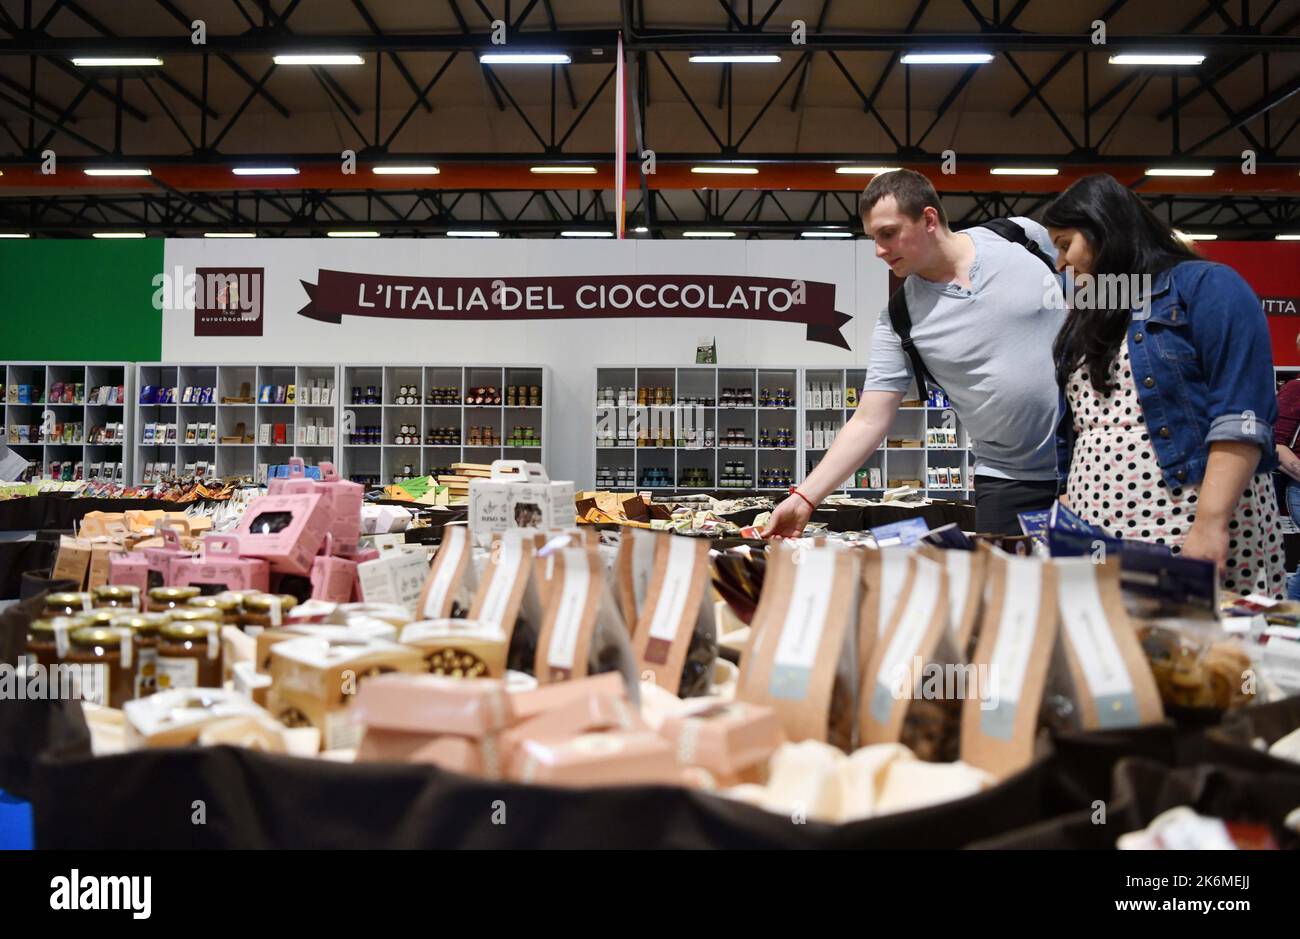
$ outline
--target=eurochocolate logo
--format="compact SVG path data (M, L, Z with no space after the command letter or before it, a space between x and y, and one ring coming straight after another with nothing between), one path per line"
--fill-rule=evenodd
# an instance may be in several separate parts
M1265 315L1292 316L1300 316L1300 297L1267 296L1260 298Z
M839 330L853 318L835 309L836 287L834 283L747 276L645 275L580 277L477 278L405 277L318 269L317 283L301 282L310 302L298 311L299 315L325 323L340 324L344 315L396 319L451 320L528 320L629 317L725 318L796 323L807 326L807 339L846 349L851 348Z
M263 320L264 268L197 268L194 288L195 336L263 336Z

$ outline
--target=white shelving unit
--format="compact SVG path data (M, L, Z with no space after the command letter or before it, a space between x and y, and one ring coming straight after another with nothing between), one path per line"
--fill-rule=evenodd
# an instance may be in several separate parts
M798 368L697 365L689 366L597 366L595 374L596 391L592 438L596 449L597 487L679 492L729 489L783 491L788 485L763 485L764 474L780 474L792 484L798 481L800 439L799 408L802 385ZM764 388L774 399L782 389L791 401L790 406L762 405ZM618 405L619 389L631 389L631 404ZM725 404L731 391L731 401L748 391L747 403ZM601 403L607 389L612 389L614 406ZM637 404L639 389L647 389L646 404ZM729 443L729 435L743 440L738 444Z
M343 366L340 390L340 472L344 477L383 486L404 475L438 474L458 462L489 464L496 459L521 459L545 464L549 435L546 406L550 391L548 367L540 365L395 364ZM466 403L474 388L496 388L501 403L485 405ZM397 444L395 440L402 426L415 426L416 444ZM522 436L511 442L515 428L529 428L538 444L522 444ZM415 389L415 404L396 403L403 387ZM522 398L517 390L514 404L508 403L510 386L525 389ZM538 387L537 405L518 401L532 401L531 388ZM354 391L359 391L360 402L354 401Z
M132 366L123 362L16 362L4 364L5 384L1 395L4 424L3 442L32 463L32 476L50 479L53 465L59 463L59 478L108 478L103 472L93 474L94 464L116 464L113 480L123 482L131 478L130 411L134 399ZM123 425L120 439L95 442L96 431L110 424ZM66 433L53 437L59 425L82 424L80 437ZM50 400L57 386L74 388L70 394L60 393L57 401ZM113 388L101 404L95 389ZM26 404L22 400L21 387L27 386ZM63 467L71 464L72 475L64 474ZM78 462L82 468L81 477L75 477Z
M143 481L148 464L168 464L168 475L183 474L189 464L207 463L213 477L241 475L264 482L267 466L288 463L290 457L299 456L309 465L335 459L337 449L339 366L331 364L198 364L144 363L137 365L134 426L130 428L136 452L134 468L136 482ZM176 403L161 404L141 402L147 388L177 388ZM151 424L176 424L176 438L146 441L146 427ZM205 439L188 440L187 427L204 424L213 427ZM211 396L203 401L185 400L186 389L213 388ZM311 401L310 389L328 390L328 402ZM316 429L316 443L307 443L307 427ZM284 401L277 399L276 388L284 388ZM290 401L288 391L292 384L295 397Z
M923 407L901 407L886 437L886 443L863 464L851 479L846 480L841 489L855 495L876 496L890 486L890 481L919 480L929 495L942 498L968 498L972 493L972 465L968 434L952 408ZM854 407L848 407L847 390L852 388L860 401L866 373L865 368L835 369L810 369L802 372L804 400L808 401L810 385L831 386L833 406L836 391L841 408L803 409L803 427L810 430L816 422L829 423L842 428L853 415ZM957 439L957 447L938 446L928 442L927 430L946 426L955 428ZM831 442L823 442L823 446L809 445L805 432L804 445L803 475L807 475L829 448ZM953 473L959 474L959 484L955 486L930 485L928 471L942 469L951 477ZM889 440L903 438L920 441L920 447L889 446ZM881 486L869 486L871 469L880 470ZM867 485L862 485L858 479L863 470L867 471Z

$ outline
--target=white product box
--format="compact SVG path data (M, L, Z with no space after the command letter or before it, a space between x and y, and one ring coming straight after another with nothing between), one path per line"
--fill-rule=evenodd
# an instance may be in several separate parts
M832 407L836 409L843 409L843 389L837 385L832 390Z
M476 542L485 547L490 546L492 534L515 528L535 528L544 530L573 527L574 521L574 483L570 481L551 481L541 464L517 460L497 460L492 463L492 477L488 479L474 479L470 481L469 508L469 523ZM512 467L516 473L508 473Z
M271 444L272 437L273 425L268 423L260 424L259 431L259 437L258 441L260 445L266 446Z

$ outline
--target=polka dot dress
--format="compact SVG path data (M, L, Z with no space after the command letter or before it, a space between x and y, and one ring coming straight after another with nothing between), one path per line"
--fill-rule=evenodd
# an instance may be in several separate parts
M1082 366L1072 373L1067 390L1076 436L1067 485L1069 504L1083 519L1118 537L1170 545L1177 554L1196 516L1199 485L1170 488L1162 476L1141 408L1125 342L1111 365L1110 382L1118 386L1107 396L1098 395ZM1220 580L1223 588L1243 595L1253 593L1280 599L1283 592L1284 566L1274 487L1269 473L1258 473L1249 481L1229 524L1229 552Z

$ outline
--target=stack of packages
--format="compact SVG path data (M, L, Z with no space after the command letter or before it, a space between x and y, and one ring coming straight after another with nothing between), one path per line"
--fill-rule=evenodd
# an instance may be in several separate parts
M61 537L51 575L54 580L73 580L77 590L91 590L113 582L112 560L116 557L132 555L137 563L144 563L145 552L151 549L181 550L185 547L196 548L195 536L211 528L211 518L178 512L129 510L123 513L91 512L83 516L76 537ZM163 586L163 581L159 578L154 586Z
M450 502L458 504L468 500L470 492L470 485L473 480L491 478L492 465L466 463L454 463L450 465L451 473L437 476L438 485L447 487Z

